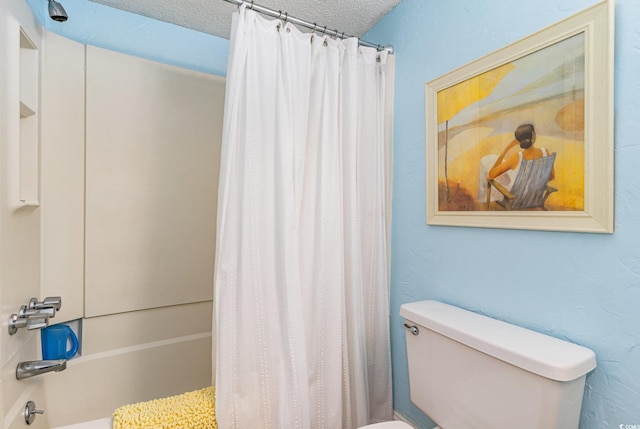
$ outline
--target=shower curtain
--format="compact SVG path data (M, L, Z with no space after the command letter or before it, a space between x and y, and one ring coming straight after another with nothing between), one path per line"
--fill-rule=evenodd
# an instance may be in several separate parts
M233 20L226 94L219 195L215 281L216 326L215 353L216 415L220 429L304 429L308 428L347 429L392 418L390 347L389 340L388 260L393 72L393 56L367 48L359 48L356 38L342 41L303 33L288 23L267 20L241 5Z

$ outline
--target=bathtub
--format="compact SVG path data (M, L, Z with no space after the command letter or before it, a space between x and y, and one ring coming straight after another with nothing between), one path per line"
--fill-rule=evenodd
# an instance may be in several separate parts
M51 429L112 429L112 417L106 417L108 418L99 419L71 425L61 426ZM394 413L394 420L400 420L410 424L408 420L396 413ZM440 427L438 426L433 429L440 429Z
M71 425L61 426L52 429L112 429L112 417L108 417L102 419L94 420L80 423Z

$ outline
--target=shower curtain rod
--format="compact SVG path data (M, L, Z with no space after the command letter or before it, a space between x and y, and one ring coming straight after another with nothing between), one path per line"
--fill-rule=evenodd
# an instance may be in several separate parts
M246 3L247 8L254 10L262 14L266 15L292 23L312 30L319 33L343 39L348 38L355 37L336 30L329 29L325 26L319 26L315 23L311 23L294 17L289 16L287 12L277 11L254 3L254 0L223 0L225 1L239 6ZM368 42L358 38L359 45L375 48L379 51L387 50L391 54L393 54L393 46L384 46Z

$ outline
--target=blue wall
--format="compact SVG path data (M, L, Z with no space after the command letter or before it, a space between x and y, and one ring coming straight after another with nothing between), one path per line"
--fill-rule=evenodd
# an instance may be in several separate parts
M156 61L225 77L228 57L228 40L137 15L85 0L60 0L70 19L62 24L49 19L46 0L26 0L40 21L48 30L84 44L92 45Z
M377 43L394 45L396 56L394 171L391 308L395 409L415 422L421 428L432 428L434 424L410 403L403 328L398 312L401 303L426 299L442 300L583 345L595 351L599 367L588 376L580 427L584 429L618 428L622 425L640 425L640 179L637 172L640 161L640 100L640 4L635 0L618 0L616 8L615 119L616 149L616 232L610 235L428 226L425 222L425 129L424 86L426 82L595 4L596 0L405 0L363 37Z
M424 83L594 4L596 0L405 0L364 37L368 41L396 46L396 73L394 180L394 213L392 237L392 343L395 408L422 428L431 428L433 423L410 403L403 328L398 312L401 303L425 299L439 299L587 346L596 352L599 367L588 376L581 423L581 429L617 428L626 424L640 424L640 182L636 173L640 160L639 130L640 106L640 10L637 0L618 0L616 10L616 221L616 232L611 235L440 227L425 225L425 168ZM62 0L70 18L64 25L51 21L47 16L45 0L27 0L47 29L80 42L209 73L225 75L228 49L226 40L123 12L84 0Z

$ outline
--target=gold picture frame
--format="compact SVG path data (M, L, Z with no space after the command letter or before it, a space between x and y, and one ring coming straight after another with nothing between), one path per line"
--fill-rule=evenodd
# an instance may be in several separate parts
M613 112L614 4L612 0L602 2L568 18L436 79L426 83L427 224L436 225L609 233L614 231L614 131Z

